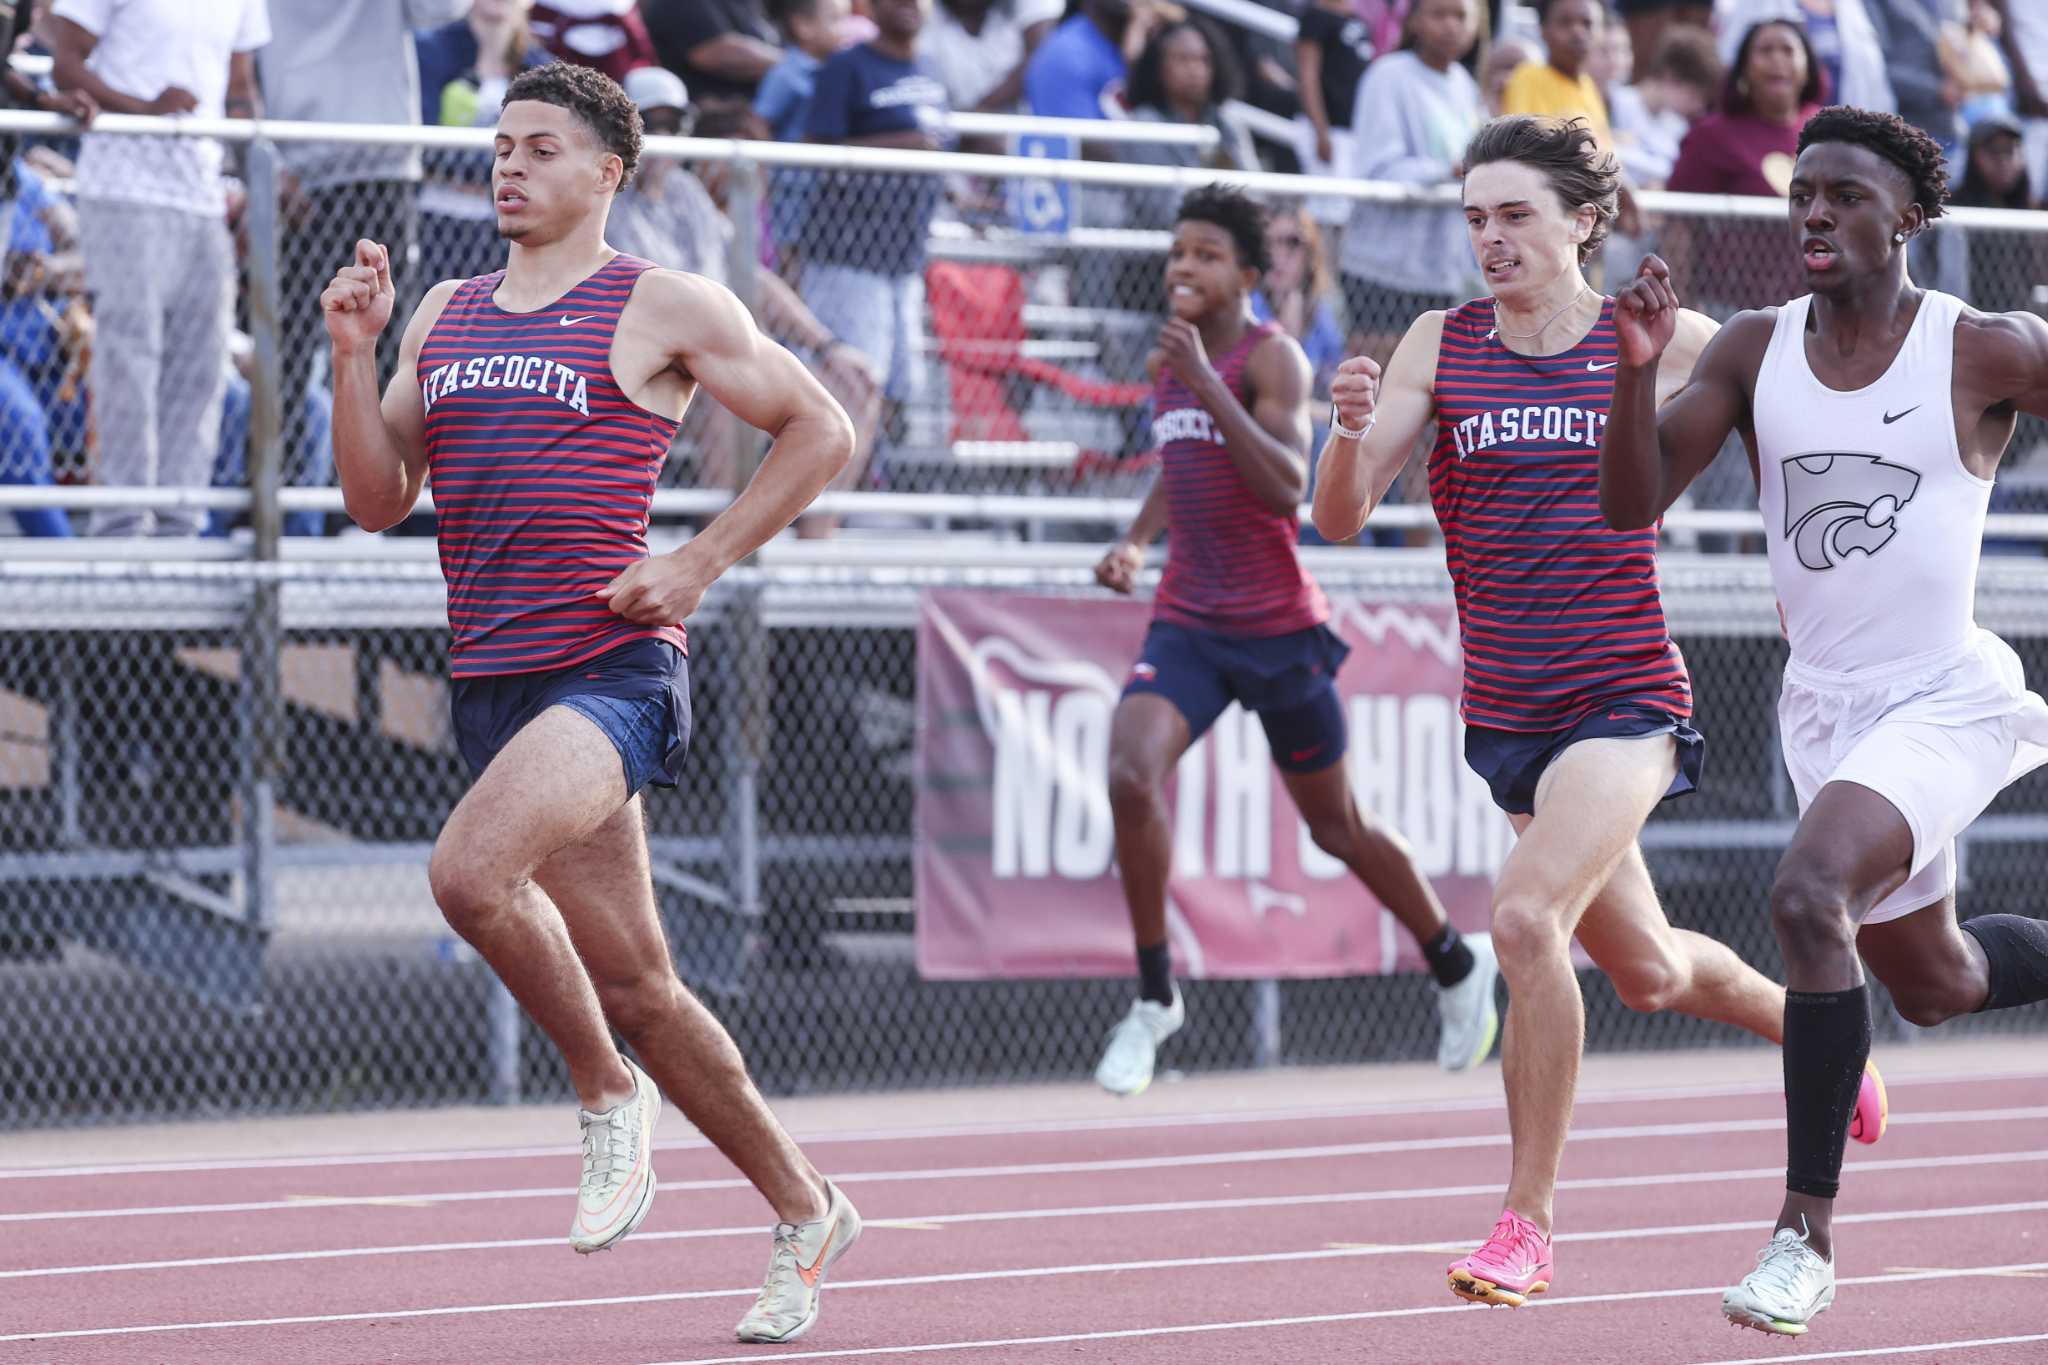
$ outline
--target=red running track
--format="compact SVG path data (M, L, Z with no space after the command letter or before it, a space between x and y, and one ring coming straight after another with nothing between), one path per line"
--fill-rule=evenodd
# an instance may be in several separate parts
M1444 1289L1444 1266L1490 1228L1508 1169L1504 1114L1491 1105L1172 1120L1126 1105L1110 1121L841 1137L812 1148L868 1218L864 1240L836 1269L818 1328L788 1348L741 1348L730 1337L767 1260L766 1216L757 1198L701 1144L675 1143L661 1150L662 1195L646 1226L618 1250L586 1259L566 1249L575 1156L481 1151L414 1157L0 1171L0 1362L113 1365L175 1361L644 1364L772 1359L1173 1362L1704 1362L1814 1360L2041 1362L2048 1351L2048 1079L1895 1083L1893 1128L1878 1147L1852 1149L1838 1231L1840 1297L1803 1340L1732 1330L1718 1315L1718 1296L1763 1245L1782 1184L1782 1103L1774 1092L1582 1100L1560 1192L1555 1291L1523 1311L1466 1306Z

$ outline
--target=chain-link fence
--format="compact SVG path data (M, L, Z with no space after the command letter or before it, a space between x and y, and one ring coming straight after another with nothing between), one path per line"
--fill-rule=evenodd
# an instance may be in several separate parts
M1118 164L1118 154L1149 161L1158 149L1108 138L1190 137L1197 129L1105 123L1103 133L1017 136L1015 145L1056 158L892 152L717 138L652 139L638 179L614 205L608 235L619 248L726 281L751 304L765 332L803 357L855 419L861 452L839 486L868 491L1130 496L1149 480L1147 359L1163 319L1165 251L1180 194L1217 175L1213 145L1174 147L1190 165ZM248 141L249 125L218 123L237 179L224 197L233 228L199 214L156 222L159 213L62 196L64 138L16 152L9 296L0 305L0 482L238 487L272 466L284 488L332 486L331 404L318 292L363 235L389 245L400 306L386 337L387 371L411 307L434 280L489 272L505 262L488 193L490 155L484 130L265 126L273 141ZM1224 171L1268 202L1270 266L1254 305L1302 339L1322 391L1345 354L1387 354L1418 313L1481 293L1455 192ZM1593 263L1610 290L1648 249L1670 260L1682 298L1716 316L1781 300L1803 287L1785 211L1765 201L1643 194L1639 213ZM1971 209L1944 220L1914 243L1914 276L1989 309L2041 309L2048 215ZM689 413L664 479L671 487L728 489L751 468L754 434L702 396ZM46 505L15 512L26 532L224 529L248 514L101 508L77 517ZM2033 455L2048 433L2024 418L1997 508L2033 512L2048 503ZM1748 476L1732 451L1696 491L1703 507L1743 507ZM96 139L139 152L198 141L144 135L157 121L108 117ZM334 513L304 508L283 515L286 534L342 530ZM0 128L47 127L48 116L0 113ZM1395 489L1395 501L1423 501L1410 480ZM1105 160L1057 160L1088 147Z
M566 1095L556 1058L436 913L423 872L432 839L466 782L449 736L442 590L430 566L169 566L11 571L0 611L0 1127L170 1114L339 1109ZM732 1027L762 1083L774 1092L1085 1075L1131 989L1128 980L924 982L912 946L914 611L923 587L993 585L1080 596L1084 570L911 568L885 570L765 569L736 572L692 624L697 735L682 787L646 802L660 905L681 972ZM1764 898L1795 810L1777 755L1772 704L1782 657L1764 565L1727 556L1674 559L1665 578L1672 622L1692 668L1712 753L1705 792L1658 814L1643 841L1672 920L1721 937L1768 973L1779 969ZM1288 982L1189 981L1192 1023L1165 1060L1181 1067L1426 1058L1435 1046L1435 1012L1425 976ZM1964 842L1963 913L2037 912L2048 830L2048 775L2009 790ZM1980 615L2014 642L2035 677L2048 675L2048 573L2034 561L1989 564ZM1448 588L1432 555L1319 551L1315 568L1331 592L1374 600L1443 601ZM1739 1040L1732 1030L1679 1017L1630 1015L1592 974L1586 976L1593 1048L1672 1047ZM2041 1010L1965 1020L1965 1029L2039 1029Z
M16 241L0 326L0 397L25 389L0 432L0 482L255 485L256 563L197 564L198 544L112 540L67 564L45 539L0 555L0 1126L181 1113L323 1109L564 1095L554 1056L435 912L424 876L427 849L466 780L447 731L445 600L424 539L317 564L278 559L270 532L334 529L333 503L267 491L330 482L324 344L311 300L359 234L392 244L404 307L435 277L495 269L504 247L477 211L481 143L467 130L385 131L360 146L427 144L421 168L331 178L316 160L255 143L242 157L240 347L164 346L161 388L218 389L224 428L148 474L128 472L141 438L114 449L92 379L102 354L33 327L106 310L105 292L54 228L47 249ZM916 975L911 938L915 595L925 585L1085 591L1082 547L1002 547L1001 538L1099 538L1153 476L1143 452L1144 361L1161 318L1162 252L1176 194L1205 173L1073 162L1048 179L1020 160L696 141L655 144L635 195L614 208L615 244L732 283L773 337L804 353L862 426L853 488L923 497L930 516L1001 524L990 542L921 556L901 528L794 567L736 573L693 624L697 737L684 786L647 807L662 910L681 969L730 1024L772 1090L1084 1075L1130 990L1127 981L928 983ZM1658 815L1644 841L1674 920L1724 937L1768 972L1777 966L1762 902L1794 809L1777 757L1771 705L1782 655L1761 560L1706 554L1666 568L1673 622L1697 678L1701 724L1715 746L1706 794ZM1356 207L1303 211L1300 180L1249 176L1276 207L1265 306L1302 339L1325 376L1340 354L1390 345L1418 310L1470 286L1371 274L1372 247L1434 223L1457 270L1469 259L1455 207L1369 186L1308 185ZM1189 983L1193 1020L1166 1060L1184 1066L1427 1057L1435 1028L1426 978L1400 975L1323 981ZM1677 257L1686 294L1718 313L1772 298L1769 208L1646 196L1645 244ZM1965 912L2036 911L2047 778L2008 792L1967 841ZM2032 307L2041 232L2027 215L1993 214L1939 229L1923 245L1931 270L1996 306ZM2048 670L2048 576L2028 541L1987 560L1982 616ZM668 477L683 489L727 490L749 465L748 433L703 402L685 426ZM1332 592L1444 600L1441 558L1385 553L1317 558ZM1734 1036L1690 1020L1631 1016L1589 976L1594 1047L1678 1046ZM118 529L178 533L250 513L160 502ZM1740 549L1754 517L1673 519L1691 549ZM30 533L91 529L55 502L122 493L63 489L14 513ZM1706 506L1748 506L1747 466L1726 458L1727 488L1701 490ZM2025 458L1999 482L2005 510L2032 511ZM903 515L914 504L871 497L834 504L851 516ZM1427 511L1394 507L1395 535L1428 535ZM2037 1028L2034 1011L1966 1023L1967 1028ZM109 117L107 137L133 137L146 122ZM697 516L721 500L667 495Z

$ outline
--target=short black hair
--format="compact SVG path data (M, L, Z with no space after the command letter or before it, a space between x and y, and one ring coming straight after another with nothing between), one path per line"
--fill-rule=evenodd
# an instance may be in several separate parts
M1212 224L1225 230L1232 238L1240 265L1254 270L1263 276L1270 269L1271 261L1266 239L1267 209L1238 186L1218 183L1198 187L1188 192L1181 201L1176 214L1176 223L1192 221Z
M1517 162L1538 171L1569 213L1590 204L1597 212L1589 237L1576 248L1582 265L1603 245L1618 214L1620 166L1613 154L1602 150L1586 119L1513 114L1490 121L1475 134L1462 157L1467 170L1494 162Z
M1818 111L1803 127L1796 146L1799 154L1818 143L1838 143L1863 147L1898 168L1909 181L1913 198L1929 221L1942 216L1949 194L1945 155L1938 143L1927 133L1894 114L1835 104Z
M510 82L502 102L534 101L568 110L586 126L607 151L620 157L623 164L620 188L630 181L640 161L643 127L640 111L618 83L592 68L558 61L522 72Z
M1556 0L1534 0L1534 6L1540 25L1547 22L1548 16ZM1616 21L1605 0L1595 0L1594 7L1600 14L1604 26L1610 26Z
M1166 23L1153 34L1132 66L1126 81L1126 99L1131 108L1155 107L1163 110L1166 106L1163 71L1166 43L1182 31L1193 30L1203 38L1211 57L1211 84L1208 103L1217 105L1240 96L1243 89L1243 75L1235 55L1213 24L1197 15Z
M814 16L822 0L765 0L764 9L766 17L786 36L789 32L791 21L797 18Z

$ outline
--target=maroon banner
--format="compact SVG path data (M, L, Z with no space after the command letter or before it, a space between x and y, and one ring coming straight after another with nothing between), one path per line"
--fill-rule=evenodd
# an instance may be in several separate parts
M919 618L916 759L916 919L919 969L935 979L1128 974L1133 945L1115 864L1107 772L1110 719L1151 617L1148 601L937 590L923 597ZM1279 778L1257 717L1232 706L1183 760L1169 789L1175 848L1168 916L1176 969L1189 976L1257 978L1377 973L1420 966L1417 947L1348 870L1315 847ZM1353 648L1337 679L1349 728L1348 777L1363 810L1403 834L1461 931L1485 928L1492 881L1512 841L1510 826L1462 760L1457 630L1451 608L1334 600L1332 626Z

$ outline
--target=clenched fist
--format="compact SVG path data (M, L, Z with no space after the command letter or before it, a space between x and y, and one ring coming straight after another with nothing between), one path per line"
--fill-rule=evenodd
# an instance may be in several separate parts
M1372 421L1376 412L1381 379L1381 366L1370 357L1358 356L1346 359L1340 364L1330 387L1337 420L1346 428L1355 431L1365 429Z
M1643 259L1636 278L1617 292L1614 316L1621 360L1631 366L1644 366L1659 359L1674 337L1681 306L1670 280L1669 268L1661 258L1651 254Z
M1143 550L1128 542L1122 542L1110 549L1095 568L1095 578L1100 585L1120 593L1129 594L1135 588L1137 574L1143 564Z
M392 316L396 295L391 279L388 252L382 245L363 239L357 242L355 263L341 269L321 295L320 301L328 332L336 349L343 352L373 346Z

